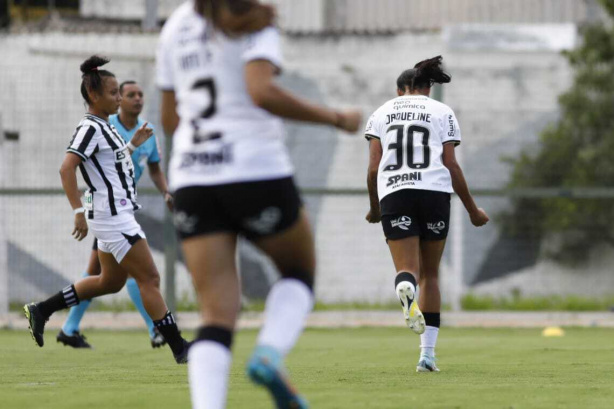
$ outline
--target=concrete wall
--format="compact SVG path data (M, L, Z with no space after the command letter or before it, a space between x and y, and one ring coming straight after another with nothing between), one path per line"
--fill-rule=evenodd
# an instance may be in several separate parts
M366 117L385 101L395 96L395 81L399 73L421 59L443 54L454 81L444 88L444 99L457 113L463 134L463 143L459 151L468 180L473 188L499 188L506 182L510 170L501 161L501 155L514 155L522 148L535 143L539 131L557 116L557 96L568 87L571 77L566 61L556 50L520 51L451 48L442 33L385 36L347 36L334 38L284 37L283 46L287 64L282 83L305 97L332 106L353 106L362 109ZM21 136L19 142L5 142L0 146L7 159L0 167L4 175L4 187L59 188L58 167L74 128L84 111L79 91L79 63L91 54L100 53L113 59L109 67L121 79L136 79L144 86L147 98L145 117L158 126L158 95L153 83L153 60L156 38L155 34L88 34L44 33L0 38L0 112L4 128L18 130ZM363 220L369 205L366 195L307 196L305 200L315 228L319 271L317 294L319 300L327 302L388 302L394 300L393 283L394 269L379 225L369 225ZM75 243L69 236L72 218L64 197L3 199L8 239L69 280L77 279L86 262L89 243ZM297 168L297 179L302 187L365 188L367 144L361 136L340 134L330 128L287 123L288 143ZM496 222L478 230L471 227L463 214L452 227L465 231L461 241L465 282L469 282L479 269L499 234ZM445 302L450 299L452 271L459 271L447 251L442 269ZM505 199L478 198L479 203L493 214L508 205ZM190 281L185 271L179 271L179 294L192 294ZM153 197L144 211L154 218L161 218L163 210ZM163 266L162 253L155 253L157 265Z

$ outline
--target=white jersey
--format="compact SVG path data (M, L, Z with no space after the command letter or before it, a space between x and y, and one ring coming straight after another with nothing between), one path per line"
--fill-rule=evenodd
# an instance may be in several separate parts
M460 144L461 135L457 120L451 108L444 104L422 95L400 96L387 102L374 112L368 121L365 133L367 139L380 139L383 151L378 171L378 196L380 201L387 195L401 189L418 189L453 193L450 174L442 161L443 145L447 143Z
M79 166L83 178L89 189L85 194L84 206L86 210L86 218L91 219L104 218L118 215L121 212L138 210L142 207L136 202L137 196L133 164L130 153L124 140L113 126L103 119L87 113L76 129L67 151L80 157L83 161Z
M232 39L213 29L211 25L194 10L193 2L188 1L178 8L169 19L162 30L157 55L157 84L163 90L173 90L178 104L177 111L180 117L180 123L173 137L173 149L169 173L171 189L175 190L185 186L212 185L281 178L293 175L293 169L284 141L284 133L282 121L254 104L247 90L244 71L246 62L257 60L266 60L281 68L281 56L278 31L273 28L267 28L255 34Z

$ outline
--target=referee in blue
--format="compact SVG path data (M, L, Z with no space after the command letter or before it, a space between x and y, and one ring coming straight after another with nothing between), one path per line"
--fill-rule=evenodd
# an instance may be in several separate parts
M119 90L122 97L119 114L109 116L109 123L113 125L126 142L129 142L134 134L145 121L139 117L144 105L144 96L142 88L134 81L124 81L120 86ZM172 197L169 193L165 176L160 165L161 158L154 129L154 136L150 138L133 152L132 157L135 174L134 178L137 183L147 165L150 176L157 189L161 192L168 207L172 212ZM71 308L66 321L57 336L57 341L75 348L91 348L91 346L79 331L80 322L90 303L89 299ZM137 283L131 277L126 284L131 299L146 323L148 328L152 347L156 348L162 346L166 343L163 337L154 327L153 322L145 310ZM83 276L100 274L101 268L97 253L97 244L95 240L87 270ZM148 127L153 128L150 123Z

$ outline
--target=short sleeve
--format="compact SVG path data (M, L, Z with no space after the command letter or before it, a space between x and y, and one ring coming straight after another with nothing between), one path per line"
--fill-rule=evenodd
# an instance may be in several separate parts
M156 86L163 91L173 91L174 89L171 48L168 44L169 42L166 38L166 36L161 36L157 46L156 57Z
M97 130L93 125L84 125L79 127L78 127L68 148L67 151L76 154L84 160L87 160L93 153L96 149L98 143Z
M376 139L381 139L381 132L380 128L378 111L372 114L367 123L365 130L365 137L367 140Z
M444 127L444 134L442 140L442 144L451 143L458 145L461 143L461 133L459 125L456 117L453 111L450 109L445 115L443 127Z
M158 139L156 134L154 133L150 139L152 144L153 145L150 153L148 157L148 163L159 163L161 160L160 147Z
M283 60L281 52L280 39L278 30L272 27L268 27L256 33L247 36L241 58L244 63L257 60L266 60L275 65L281 72Z

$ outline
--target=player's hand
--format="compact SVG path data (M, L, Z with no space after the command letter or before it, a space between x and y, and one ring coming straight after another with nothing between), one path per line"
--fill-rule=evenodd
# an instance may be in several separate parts
M346 111L336 112L336 117L337 119L335 125L336 127L345 131L349 133L354 133L357 131L360 124L362 120L362 115L360 111L356 110L348 110Z
M147 141L153 134L153 129L149 128L147 128L148 123L146 121L135 133L130 142L137 148Z
M172 195L168 192L167 191L164 195L164 200L170 212L173 212L174 208L174 200Z
M87 236L88 230L88 226L85 217L84 213L78 213L75 215L74 228L72 236L79 241L83 240Z
M381 214L379 210L373 211L375 210L371 209L366 216L366 220L370 223L379 223L381 220Z
M479 227L484 225L488 223L489 219L488 215L486 213L482 208L478 208L475 212L471 213L470 216L471 221L474 226Z
M250 10L240 15L234 14L229 10L225 9L221 12L219 25L223 31L231 35L238 35L247 34L259 31L274 23L276 16L276 11L274 7L270 5L258 4L257 3L252 6Z

